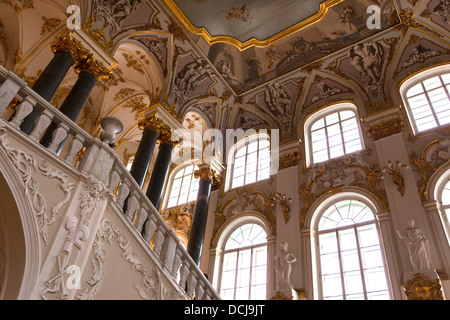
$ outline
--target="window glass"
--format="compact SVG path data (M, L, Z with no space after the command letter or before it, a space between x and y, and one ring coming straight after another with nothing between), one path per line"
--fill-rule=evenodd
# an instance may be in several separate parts
M332 205L323 213L319 221L319 248L320 269L319 275L323 300L378 300L390 298L388 289L386 272L373 212L361 201L345 200Z
M356 114L350 110L345 110L340 112L335 112L315 121L311 127L310 133L312 158L313 163L319 163L351 153L362 150L362 143Z
M265 138L261 138L251 142L247 142L235 152L234 159L231 171L231 189L240 187L270 178L270 168L271 164L270 159L270 142Z
M432 77L417 84L410 88L406 94L407 102L412 118L414 126L418 132L422 132L428 130L450 123L450 99L448 82L449 84L450 75L449 73Z
M199 168L195 165L189 165L177 172L172 182L172 186L170 189L170 193L168 202L167 207L169 208L185 204L196 200L199 186L199 179L194 178L194 171Z
M227 300L266 300L267 257L267 235L263 228L256 224L246 224L237 228L229 237L226 242L223 258L220 291L222 299Z

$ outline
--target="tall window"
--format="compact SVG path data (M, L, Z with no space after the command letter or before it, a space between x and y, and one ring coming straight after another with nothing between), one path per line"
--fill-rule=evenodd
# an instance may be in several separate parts
M169 198L167 206L168 208L177 206L194 201L197 199L198 190L199 186L199 180L194 178L194 171L199 169L196 165L188 165L177 172L173 180L170 190Z
M223 254L222 271L220 285L220 294L222 299L227 300L266 300L266 294L267 255L267 235L263 228L257 224L250 223L238 227L229 237L226 242Z
M270 141L258 135L258 139L248 139L244 142L238 142L238 147L234 150L234 154L231 171L231 189L240 187L270 178L270 168L271 164L270 155Z
M361 136L358 119L355 110L347 104L342 104L327 108L310 119L306 122L305 129L307 136L308 154L309 152L308 164L312 163L315 164L323 162L349 154L363 149ZM341 111L336 111L336 109L341 109Z
M321 286L321 297L325 300L373 300L390 299L389 295L386 274L376 226L373 213L366 204L356 200L346 200L335 203L326 210L321 217L318 224L319 252L319 278Z
M403 85L403 96L412 125L415 133L419 133L425 131L450 123L450 73L435 73L442 69L438 68L430 71L424 72Z

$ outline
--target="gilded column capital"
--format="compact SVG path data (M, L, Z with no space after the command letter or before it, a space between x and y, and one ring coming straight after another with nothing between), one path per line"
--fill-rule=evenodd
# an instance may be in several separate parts
M51 49L53 53L55 53L59 51L67 52L68 53L72 56L75 61L77 60L79 55L79 51L83 49L81 42L77 40L73 37L72 33L68 33L68 34L58 37L51 45Z
M175 137L174 134L174 130L168 126L164 124L159 133L159 143L171 145L173 147L174 147L183 141L181 137Z
M79 54L77 63L74 69L77 74L82 73L80 72L85 72L89 73L93 75L98 79L107 80L111 75L111 71L107 68L99 61L98 61L96 57L86 49L79 50Z
M138 123L138 127L142 130L147 129L154 131L158 133L162 130L165 125L163 121L156 114L152 114Z
M194 171L194 178L209 182L214 186L221 184L222 177L214 170L210 168L212 167L206 166L208 167L203 167L198 170Z
M369 138L372 137L376 141L391 135L395 134L400 133L405 125L403 117L400 116L387 121L382 121L376 124L370 126L366 128L367 134Z

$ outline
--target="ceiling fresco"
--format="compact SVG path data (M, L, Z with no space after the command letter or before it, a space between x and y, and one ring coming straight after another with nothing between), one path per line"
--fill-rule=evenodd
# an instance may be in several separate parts
M318 22L294 33L265 47L258 47L254 46L242 51L232 44L228 43L217 43L210 46L205 50L209 59L237 94L241 94L271 80L307 65L322 58L354 44L366 38L393 26L400 22L395 5L391 0L380 1L382 23L380 29L368 29L367 24L367 7L373 4L373 1L361 0L359 1L344 1L330 8L325 16Z
M212 36L228 36L244 42L253 38L260 40L265 40L290 27L319 13L322 3L329 2L324 0L320 1L316 0L277 0L273 1L261 0L230 0L226 1L218 0L173 0L173 1L195 28L204 28Z

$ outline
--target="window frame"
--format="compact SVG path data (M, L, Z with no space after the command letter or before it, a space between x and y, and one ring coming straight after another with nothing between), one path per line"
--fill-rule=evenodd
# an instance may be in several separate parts
M192 161L189 161L181 164L174 169L170 175L168 180L169 182L167 185L166 190L166 194L164 198L163 207L165 209L175 208L184 205L194 202L196 200L193 200L182 203L178 203L180 198L181 188L182 184L181 184L177 199L177 205L173 206L169 206L170 201L173 189L173 184L177 175L180 171L184 170L190 166L194 166L194 170L193 170L191 175L192 175L191 181L189 185L188 200L189 200L189 196L192 186L192 182L196 179L193 177L194 171L195 173L196 160ZM186 175L182 174L184 175L180 178L183 179Z
M450 65L445 65L423 70L417 74L403 81L404 82L400 85L399 92L404 104L410 127L414 136L425 134L429 132L445 126L449 126L450 123L446 124L440 125L439 124L435 127L420 131L417 126L410 104L409 99L407 96L410 89L419 84L421 84L429 106L430 106L431 112L437 124L439 121L436 117L436 113L432 104L429 97L428 92L437 89L437 88L427 91L423 83L427 80L437 76L439 76L440 80L442 84L442 87L447 94L450 101L450 91L442 81L442 75L450 73Z
M220 258L220 263L218 275L217 290L219 293L222 292L222 284L224 267L225 257L226 254L231 254L236 252L236 262L233 291L234 289L233 300L236 300L237 282L238 276L239 256L239 252L249 250L251 250L250 263L251 263L250 267L249 286L248 300L251 296L252 280L252 272L254 268L253 263L255 250L265 247L266 249L267 258L265 268L266 266L266 277L265 282L266 294L267 296L267 278L269 262L269 244L267 239L268 235L266 228L257 221L248 220L244 219L225 234L222 235L221 240L222 245L221 249ZM225 249L226 245L231 237L235 231L242 227L248 225L257 225L262 229L266 236L266 242L254 245L229 249Z
M307 168L336 159L342 158L348 155L364 151L366 148L359 115L356 105L350 102L341 102L326 107L312 114L305 119L304 129L305 149L305 160ZM337 113L343 112L344 111L350 111L354 113L357 124L359 137L360 136L361 150L354 151L349 153L345 153L345 141L343 136L344 130L343 132L342 122L339 117L340 132L342 139L342 143L344 150L344 154L341 156L333 158L330 157L330 148L327 144L327 150L329 159L327 160L315 163L314 158L311 128L319 121L326 118L328 116ZM326 139L328 140L328 135Z
M361 255L360 241L358 234L358 228L374 225L378 236L378 244L382 260L382 264L386 279L386 289L390 299L393 299L393 294L391 288L389 276L389 271L382 241L381 234L375 213L376 212L375 207L363 199L355 195L353 196L338 197L329 202L316 211L313 227L316 239L313 250L315 258L315 277L317 284L317 290L318 298L322 300L324 299L324 291L322 273L322 267L320 241L320 236L322 235L334 233L336 238L338 251L337 252L339 263L341 287L343 300L345 300L345 287L343 282L344 280L342 265L342 251L340 250L339 237L339 231L353 230L356 239L358 260L359 264L359 269L363 291L364 298L367 299L367 291L364 270L364 266ZM350 225L346 225L339 227L327 229L319 231L319 224L324 214L332 207L344 201L350 201L359 202L366 206L373 214L373 219Z
M233 146L228 153L227 164L228 165L225 183L225 192L246 186L265 181L269 180L271 176L272 168L272 155L270 135L266 134L257 133L245 137L241 139L235 144ZM256 154L257 157L256 162L256 180L250 183L246 183L247 168L248 150L248 146L256 141L258 144ZM269 144L268 148L269 156L268 158L270 162L268 168L264 168L269 170L269 177L259 180L258 179L259 168L260 158L260 149L259 145L261 141L267 141ZM243 148L247 148L245 155L244 174L243 173L244 181L243 185L239 186L233 187L233 185L235 170L236 154Z

